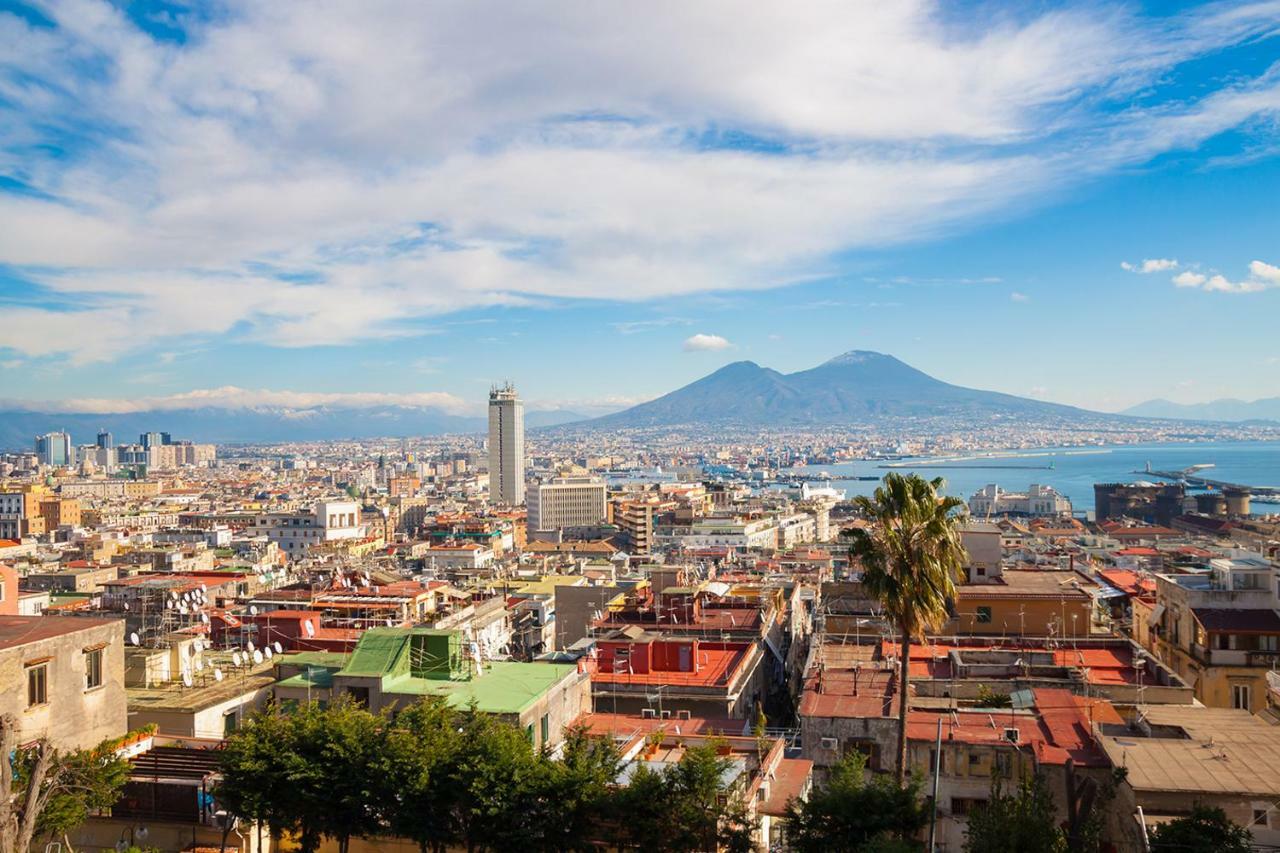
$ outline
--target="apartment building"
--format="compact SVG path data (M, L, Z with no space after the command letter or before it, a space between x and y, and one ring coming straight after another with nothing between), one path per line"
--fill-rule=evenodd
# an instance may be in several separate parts
M366 530L360 520L360 507L356 502L343 500L320 501L310 510L300 510L293 512L264 514L256 517L249 532L263 534L293 558L303 556L311 546L338 540L363 538Z
M602 479L590 476L561 476L535 484L529 491L527 497L528 516L527 529L531 531L547 531L577 527L590 527L604 524L606 517L606 484Z

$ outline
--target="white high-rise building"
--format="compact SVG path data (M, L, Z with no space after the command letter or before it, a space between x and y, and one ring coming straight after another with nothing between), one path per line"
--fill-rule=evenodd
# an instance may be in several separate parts
M604 524L606 517L606 485L603 479L590 476L560 476L534 485L528 492L528 530L533 531L551 530Z
M523 404L512 385L508 383L501 387L495 387L491 390L489 404L489 495L492 503L513 506L525 503L525 465Z
M66 466L74 464L75 460L73 453L70 433L60 431L37 436L35 440L35 450L42 464L53 466Z

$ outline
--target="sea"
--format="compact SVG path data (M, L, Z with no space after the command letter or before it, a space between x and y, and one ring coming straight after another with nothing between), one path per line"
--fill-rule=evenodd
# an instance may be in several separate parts
M1104 447L1056 447L1030 450L986 451L943 457L917 457L894 460L862 460L840 464L807 466L788 469L793 473L829 474L830 481L815 479L814 485L827 485L851 495L870 495L887 472L896 471L946 479L943 492L966 499L991 482L1010 492L1024 491L1031 483L1050 485L1071 500L1076 513L1094 510L1093 484L1107 482L1168 482L1143 473L1148 469L1163 471L1180 471L1196 465L1213 465L1198 473L1206 478L1244 485L1280 487L1280 441L1248 442L1156 443ZM1251 509L1256 515L1280 513L1280 503L1267 503L1254 499Z

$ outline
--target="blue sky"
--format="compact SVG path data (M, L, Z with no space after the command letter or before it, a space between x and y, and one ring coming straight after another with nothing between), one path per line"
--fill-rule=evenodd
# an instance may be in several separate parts
M149 406L412 402L473 412L493 380L512 378L533 405L593 412L652 397L739 358L796 371L853 348L887 352L948 381L1113 411L1155 396L1184 401L1280 395L1280 191L1280 3L815 3L747 15L740 4L599 5L372 2L347 9L288 3L0 2L0 398L7 405L110 411Z

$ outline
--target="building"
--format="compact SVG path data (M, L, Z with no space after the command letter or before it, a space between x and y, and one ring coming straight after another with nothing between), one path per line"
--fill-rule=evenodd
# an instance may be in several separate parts
M1010 515L1024 517L1057 517L1070 516L1072 512L1071 501L1050 486L1031 484L1027 491L1022 493L1004 491L996 484L988 484L969 498L968 505L970 513L974 518L987 518L993 516Z
M327 701L346 693L376 712L401 708L428 696L441 696L460 711L473 707L522 728L535 747L553 747L561 741L565 726L591 708L589 675L574 664L532 663L486 660L458 631L417 628L374 628L363 633L353 655L340 657L341 664L321 665L313 659L294 664L289 655L279 658L278 672L281 677L274 690L277 701Z
M255 534L265 534L287 554L296 558L304 555L311 546L339 540L363 538L365 529L360 520L360 507L356 502L345 500L319 501L313 509L284 513L273 513L257 516L249 531Z
M31 536L40 536L46 532L45 520L40 511L41 501L49 494L44 487L27 485L19 491L0 492L0 539L9 540L19 540Z
M618 527L620 544L631 556L642 556L650 554L655 544L654 535L656 519L666 513L673 512L677 506L675 501L651 495L646 497L616 499L611 503L612 523Z
M35 452L41 464L58 467L72 465L74 461L71 436L66 432L59 431L37 436L35 440Z
M19 723L19 744L47 737L55 749L64 750L93 747L105 739L122 736L128 730L124 681L124 624L123 620L53 616L0 616L0 676L7 688L0 692L0 714L11 714Z
M748 719L764 701L767 690L766 669L760 644L751 642L709 641L695 637L675 637L642 631L632 638L602 639L597 642L597 666L591 677L595 706L603 712L651 715L659 718L704 717L720 719Z
M1280 660L1280 619L1275 604L1272 564L1262 558L1238 557L1210 559L1208 572L1185 574L1156 574L1156 605L1146 617L1149 641L1155 654L1195 688L1196 698L1209 707L1243 709L1257 714L1267 706L1267 674Z
M489 495L491 503L514 506L525 503L524 407L513 386L509 384L491 389L489 405Z
M1091 635L1095 618L1095 594L1101 590L1098 583L1080 572L1028 569L1002 571L996 581L983 580L957 585L954 616L949 629L957 633L1033 637L1087 637Z
M1249 829L1259 850L1280 847L1280 818L1275 809L1276 795L1280 788L1280 729L1245 711L1195 706L1146 706L1138 725L1103 726L1100 743L1113 764L1128 771L1117 793L1117 808L1150 826L1189 814L1196 804L1221 808L1230 820ZM1124 849L1143 849L1137 843Z
M97 433L95 447L104 450L111 450L114 446L114 442L112 433L106 430L102 430Z
M547 531L567 528L599 526L606 521L606 484L602 479L590 476L560 476L534 485L528 494L528 506L527 527L528 531Z
M1166 484L1155 484L1148 482L1131 483L1100 483L1094 485L1096 520L1100 522L1108 519L1131 518L1149 523L1166 526L1183 513L1185 498L1185 487L1182 483Z

